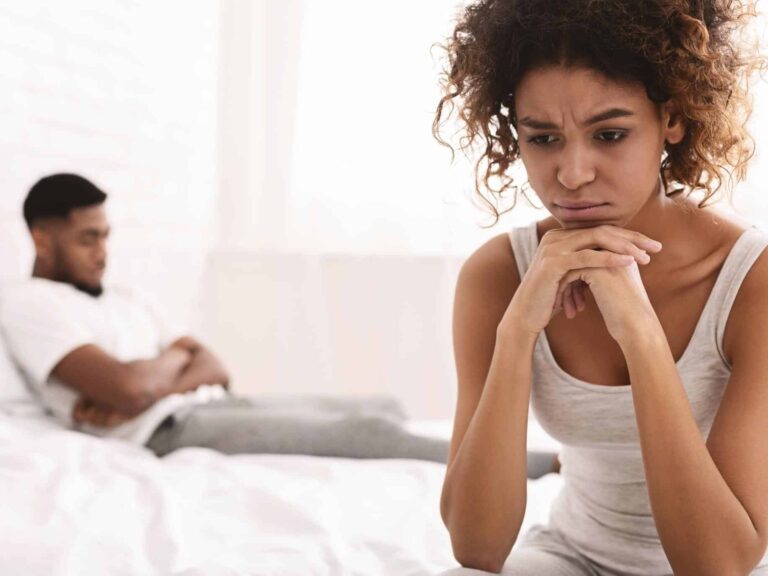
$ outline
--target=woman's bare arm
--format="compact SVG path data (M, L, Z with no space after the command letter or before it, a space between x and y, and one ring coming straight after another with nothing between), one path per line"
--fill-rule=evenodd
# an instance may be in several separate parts
M463 566L490 571L499 571L517 538L525 511L527 479L526 458L528 404L530 399L532 354L535 339L528 334L523 336L498 326L519 283L519 278L508 238L505 234L496 237L477 250L464 264L457 283L454 308L454 347L458 381L458 398L450 453L441 499L441 515L450 535L455 557Z

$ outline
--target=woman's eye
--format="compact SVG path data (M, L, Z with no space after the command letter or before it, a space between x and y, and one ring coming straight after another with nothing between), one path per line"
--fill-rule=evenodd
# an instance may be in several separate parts
M550 143L551 142L545 142L541 141L542 137L544 139L551 137L548 135L541 135L539 136L534 136L527 139L527 142L531 143L535 145L544 146Z
M627 133L623 131L618 131L614 130L612 131L604 131L598 134L598 140L606 144L614 144L619 142L625 138ZM539 146L547 146L554 141L546 140L553 137L550 135L539 135L537 136L528 137L527 142ZM607 136L607 139L602 137Z
M608 144L612 144L617 143L622 140L623 140L627 133L620 131L607 131L599 133L599 136L607 135L611 137L602 141Z

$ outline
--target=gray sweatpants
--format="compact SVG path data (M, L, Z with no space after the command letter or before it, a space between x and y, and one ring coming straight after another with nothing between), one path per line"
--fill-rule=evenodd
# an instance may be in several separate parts
M450 441L411 433L402 425L408 417L403 405L394 396L378 395L359 397L302 395L298 396L269 396L256 398L231 396L205 404L185 407L166 419L147 442L147 447L160 457L183 447L207 447L226 454L295 454L355 458L394 458L417 459L446 463ZM536 478L551 471L555 454L548 452L528 452L528 478Z
M356 458L400 458L428 460L446 463L449 444L446 440L412 434L402 426L408 416L399 401L388 396L340 397L306 395L250 398L231 396L205 404L185 407L164 421L147 442L147 446L160 457L179 448L195 446L211 448L226 454L296 454Z
M522 535L520 542L509 554L499 576L627 576L626 573L610 569L596 563L575 550L569 542L558 531L544 524L535 524ZM434 576L479 576L495 574L487 571L470 568L457 567L440 572ZM749 576L768 576L767 566L753 569ZM674 576L671 572L662 576ZM652 576L659 576L657 572Z

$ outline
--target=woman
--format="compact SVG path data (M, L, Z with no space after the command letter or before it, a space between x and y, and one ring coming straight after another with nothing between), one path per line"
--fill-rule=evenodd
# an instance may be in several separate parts
M433 128L438 141L445 110L456 110L465 130L461 148L471 151L478 138L482 145L477 192L499 214L482 189L501 197L509 188L518 193L508 169L521 159L529 182L551 216L491 239L469 256L460 273L455 293L454 340L459 389L453 436L441 500L441 514L450 534L454 553L461 566L514 575L727 575L768 574L768 421L768 254L768 235L709 205L731 170L742 180L754 146L743 124L750 113L749 77L766 65L756 48L737 41L736 34L754 6L732 1L540 0L479 0L466 8L446 46L449 62ZM529 400L540 424L563 445L560 457L564 486L551 508L549 523L519 534L526 506L526 435ZM704 191L699 203L690 197Z

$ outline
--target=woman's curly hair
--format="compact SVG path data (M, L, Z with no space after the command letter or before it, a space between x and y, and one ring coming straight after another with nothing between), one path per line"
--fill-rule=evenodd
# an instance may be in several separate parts
M749 85L754 72L766 70L767 59L761 55L759 41L743 42L744 22L757 14L753 1L727 0L519 0L478 0L462 9L451 36L440 47L447 51L448 65L441 73L442 94L431 129L436 140L454 150L440 135L441 121L449 118L457 106L461 129L460 149L466 153L480 140L483 151L475 166L475 191L493 210L496 225L501 214L515 208L518 188L507 171L519 157L514 98L517 84L529 70L550 65L591 68L614 80L642 82L649 98L659 104L672 99L685 119L687 133L679 144L666 144L660 172L665 191L670 181L683 185L666 195L701 189L706 192L700 208L718 191L726 174L732 184L730 165L740 181L745 177L747 164L754 153L754 141L744 126L753 111ZM481 188L501 198L509 188L515 192L511 207L500 214Z

